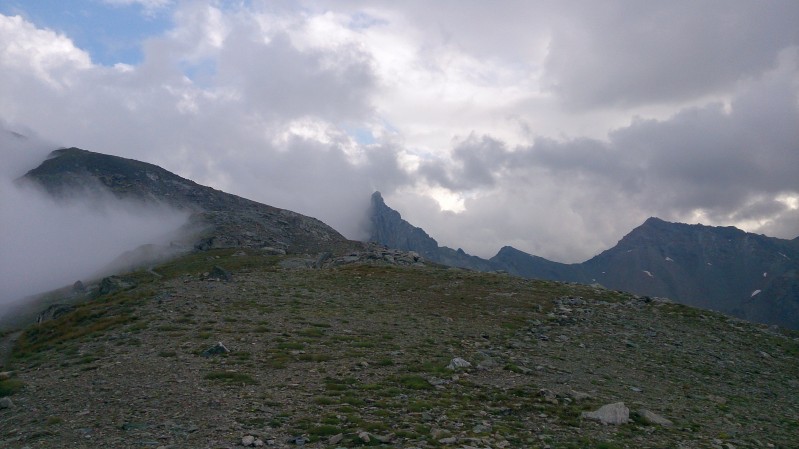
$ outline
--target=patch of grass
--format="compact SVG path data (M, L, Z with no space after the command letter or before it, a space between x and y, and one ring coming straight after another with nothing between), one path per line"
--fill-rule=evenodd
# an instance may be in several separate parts
M125 310L115 314L112 305L92 304L77 309L73 312L54 320L28 327L22 334L16 344L13 355L16 359L26 358L38 352L62 345L71 341L102 332L112 327L132 322L137 318Z
M319 425L312 427L307 431L309 435L314 436L328 436L335 435L340 433L340 429L333 425L322 424L324 425Z
M204 379L234 384L247 384L254 385L258 383L257 381L248 374L228 371L218 371L209 373L204 376Z
M339 401L334 398L329 397L325 396L318 396L314 398L314 402L319 405L332 405L338 403Z
M359 407L364 405L365 401L360 398L353 395L347 394L349 395L344 395L341 400L343 404L344 403L349 404L349 405Z
M302 361L319 362L328 361L332 359L331 355L325 354L314 354L309 353L305 354L300 354L298 358Z
M404 387L416 390L421 390L432 389L432 387L428 381L421 376L413 375L403 375L405 376L400 376L397 380L400 385Z
M377 366L385 367L394 365L394 361L390 358L380 358L376 363Z
M320 338L324 336L325 335L324 331L319 328L315 327L304 329L297 332L302 336L312 338Z
M158 354L159 357L176 357L177 353L174 351L160 351Z
M48 425L56 425L61 423L64 421L63 418L55 416L51 416L47 418L46 423Z
M0 381L0 397L10 396L19 391L24 387L24 382L16 378L13 378Z

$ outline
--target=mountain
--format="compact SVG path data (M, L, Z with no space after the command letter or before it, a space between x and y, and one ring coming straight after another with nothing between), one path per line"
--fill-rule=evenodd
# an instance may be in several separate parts
M189 245L197 249L228 248L268 248L274 251L292 253L315 252L345 247L350 244L341 234L319 220L290 211L273 207L203 186L149 163L73 148L64 148L52 152L47 160L27 173L20 181L39 185L56 198L64 198L74 195L91 195L109 190L116 198L165 205L191 214L189 222L184 228L185 234L190 235Z
M442 256L436 242L423 231L402 220L397 212L389 208L378 195L373 197L372 240L387 245L401 245L404 250L424 251L425 256L442 263L484 271L501 270L523 277L589 284L597 283L608 288L644 295L669 298L688 305L720 311L744 319L799 329L799 239L785 240L748 233L733 227L717 227L666 222L657 218L651 218L622 238L617 245L582 263L566 264L555 262L506 246L488 261L463 253L454 262Z
M428 260L446 265L483 271L493 271L492 263L484 259L466 254L462 249L455 250L445 246L439 246L437 241L428 235L424 230L409 223L401 217L400 213L387 206L380 192L374 192L371 198L370 223L370 232L369 241L376 242L391 248L416 252Z
M655 218L651 218L621 239L616 246L581 264L583 271L581 281L594 280L609 288L625 290L647 295L668 297L686 304L721 311L741 318L799 329L799 245L794 241L774 238L745 232L733 227L718 227L672 223Z
M565 264L551 261L542 257L531 255L510 246L505 246L493 257L489 260L493 266L513 274L529 278L553 280L567 282L585 278L582 274L582 270L579 264Z

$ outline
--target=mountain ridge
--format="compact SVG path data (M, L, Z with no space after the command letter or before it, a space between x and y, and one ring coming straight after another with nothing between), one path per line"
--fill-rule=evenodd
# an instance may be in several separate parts
M19 182L30 182L41 187L55 198L63 198L77 191L82 193L107 190L118 198L157 203L191 213L189 221L183 230L190 238L188 244L195 249L228 248L267 248L290 253L314 252L346 247L351 243L336 230L315 218L267 205L208 187L177 175L153 164L71 147L54 150L47 159L24 175Z
M522 277L588 284L598 284L611 289L628 291L648 296L667 297L684 304L720 311L741 318L798 329L799 322L799 239L788 240L749 233L731 226L707 226L699 224L672 223L656 217L650 217L619 240L616 245L583 262L570 264L556 262L507 246L501 248L496 255L487 260L460 252L456 263L450 263L441 255L447 249L438 248L436 241L422 230L408 223L394 226L393 232L401 232L405 229L416 229L417 234L427 236L425 251L442 263L482 271L504 271ZM384 204L372 210L373 214L388 210L399 214ZM380 244L384 232L373 230L372 237ZM407 239L406 250L416 250L414 239ZM373 226L381 223L380 219L372 219Z

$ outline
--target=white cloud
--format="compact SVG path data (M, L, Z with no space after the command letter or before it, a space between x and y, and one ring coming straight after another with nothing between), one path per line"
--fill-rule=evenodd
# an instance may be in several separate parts
M360 236L363 210L373 189L382 190L389 204L443 243L488 256L505 244L557 260L580 261L611 245L651 214L678 221L702 216L705 223L749 225L751 229L791 238L799 233L799 216L788 199L797 197L796 118L799 34L796 2L706 2L632 3L315 1L230 3L194 1L190 2L141 2L145 10L173 13L172 29L146 40L141 64L107 67L92 64L91 57L68 38L18 17L0 17L0 119L27 125L56 143L146 160L200 182L273 205L316 216L352 237Z
M33 76L44 82L48 87L55 88L69 87L82 72L91 67L91 58L87 53L75 47L72 41L67 37L46 29L39 29L19 16L11 17L0 15L0 66L4 67L8 76Z

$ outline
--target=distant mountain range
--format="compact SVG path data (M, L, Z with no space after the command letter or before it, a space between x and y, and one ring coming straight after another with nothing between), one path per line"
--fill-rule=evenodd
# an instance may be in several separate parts
M402 219L400 214L386 205L380 193L376 192L372 197L370 240L395 248L415 251L430 260L444 264L483 271L502 270L522 277L591 284L600 284L606 288L627 291L642 295L664 297L689 305L723 312L743 319L799 329L799 239L787 240L748 233L733 227L717 227L671 223L652 217L618 241L617 245L582 263L566 264L555 262L506 246L488 260L446 247L442 247L423 230Z

